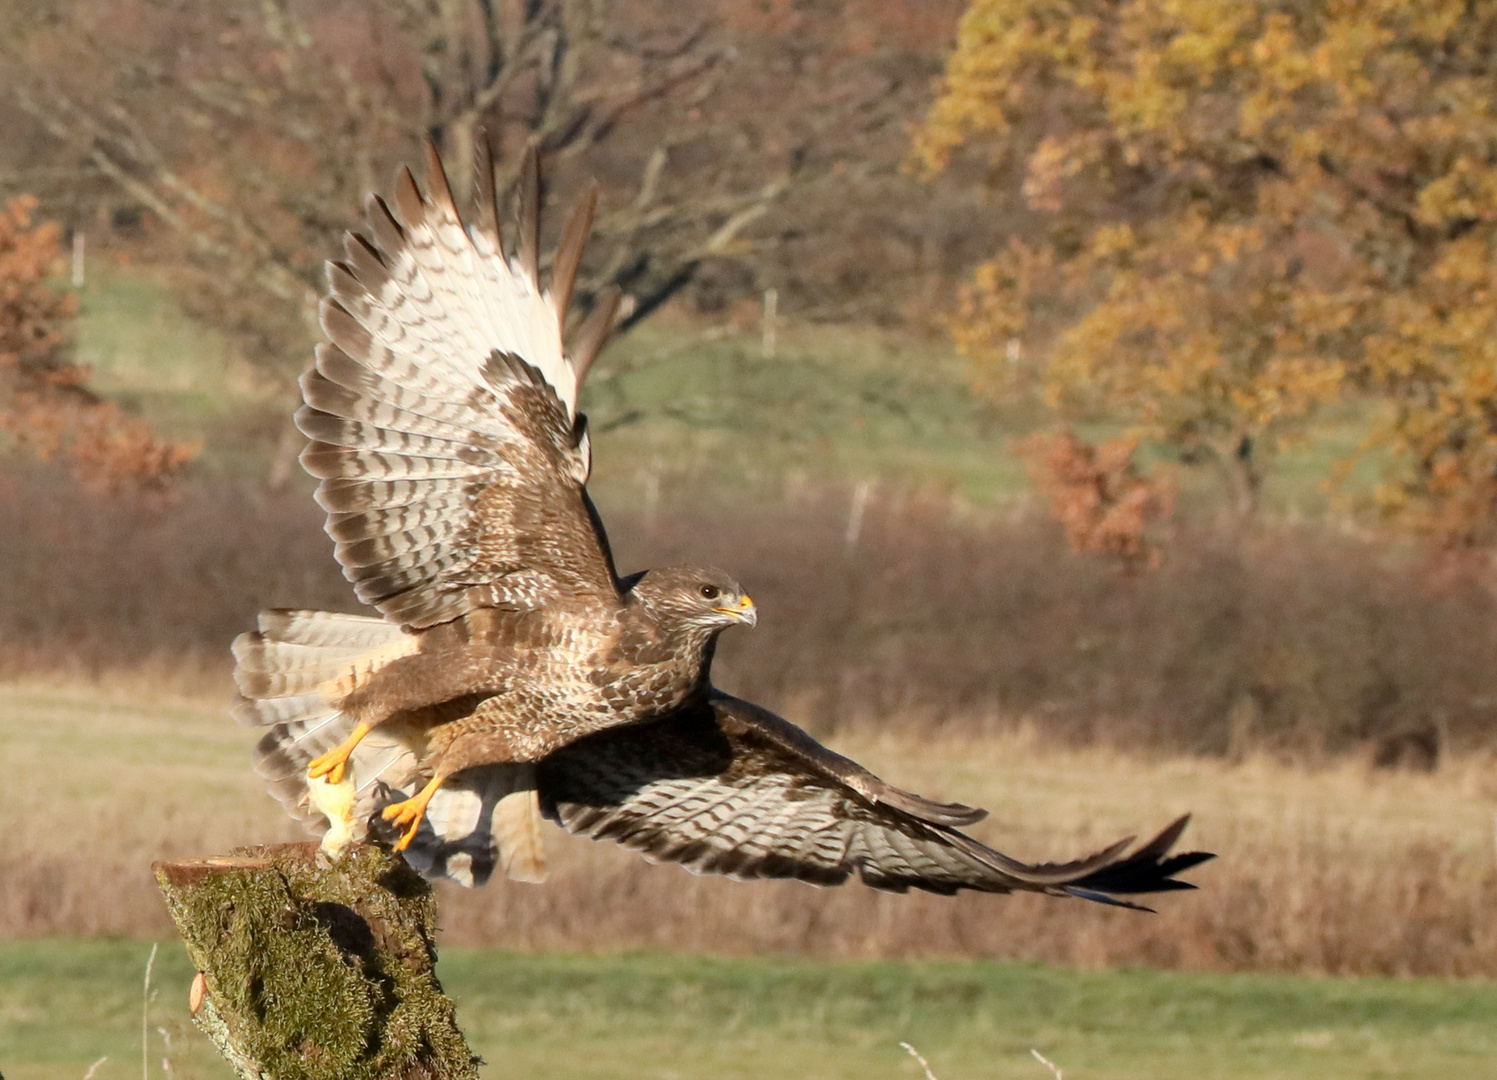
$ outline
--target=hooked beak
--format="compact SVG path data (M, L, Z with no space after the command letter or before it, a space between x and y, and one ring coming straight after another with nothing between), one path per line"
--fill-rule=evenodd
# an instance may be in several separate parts
M712 611L730 616L752 627L757 624L757 614L752 599L747 595L743 595L736 607L714 607Z

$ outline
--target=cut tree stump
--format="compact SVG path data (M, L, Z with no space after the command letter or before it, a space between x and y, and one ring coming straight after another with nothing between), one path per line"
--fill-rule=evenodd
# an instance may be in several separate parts
M435 977L435 902L428 884L388 848L358 844L330 865L320 857L315 842L240 849L230 857L154 863L153 868L171 914L199 973L190 994L194 1021L245 1080L476 1080L479 1064L456 1025L453 1006Z

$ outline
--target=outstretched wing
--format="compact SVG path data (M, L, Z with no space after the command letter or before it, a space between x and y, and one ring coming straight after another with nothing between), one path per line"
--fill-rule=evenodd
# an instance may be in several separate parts
M948 895L964 889L995 893L1030 890L1137 908L1118 896L1194 888L1173 876L1212 857L1206 853L1168 854L1189 820L1183 817L1130 855L1131 837L1087 858L1068 863L1028 865L983 845L953 827L980 819L984 812L959 805L934 803L888 785L852 762L825 749L792 724L747 702L716 692L708 704L650 724L615 729L582 739L546 759L536 770L543 811L572 833L620 842L654 862L676 862L697 873L721 874L740 879L791 878L826 886L844 884L855 873L867 886L897 892L918 889Z
M518 255L507 257L500 240L491 161L480 162L479 222L471 229L461 221L435 149L427 146L428 190L424 195L407 169L397 177L393 210L375 196L366 207L370 236L347 235L344 260L328 263L329 292L320 311L327 338L301 383L305 404L296 414L297 427L313 441L302 454L303 467L322 481L317 492L339 560L361 599L398 624L424 628L482 606L536 607L559 596L617 598L617 587L607 542L584 487L591 465L584 418L576 412L580 385L616 310L616 294L604 300L567 350L563 330L575 274L596 198L591 191L567 223L547 289L541 287L537 253L537 175L532 156L522 174Z

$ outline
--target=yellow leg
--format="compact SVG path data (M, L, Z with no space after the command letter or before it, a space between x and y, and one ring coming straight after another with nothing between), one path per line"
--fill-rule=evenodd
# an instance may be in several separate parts
M308 767L308 776L313 778L326 777L327 783L338 785L342 780L348 759L362 739L367 735L370 729L367 724L360 722L353 729L347 739L336 747L313 760Z
M418 794L409 799L386 806L382 812L382 818L404 828L404 833L394 845L395 850L405 850L415 837L428 803L446 778L440 774L433 777Z

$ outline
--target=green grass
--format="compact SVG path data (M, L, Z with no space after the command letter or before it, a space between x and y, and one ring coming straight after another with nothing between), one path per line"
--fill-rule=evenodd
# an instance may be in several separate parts
M146 276L120 271L107 271L97 274L81 292L76 348L79 361L91 368L93 387L128 408L170 426L206 425L240 411L249 400L260 400L266 389L237 357L223 337L189 318L165 290Z
M1289 977L1183 975L1141 971L1081 972L996 963L840 963L636 955L596 957L448 950L438 968L472 1044L488 1061L486 1076L543 1076L560 1080L700 1077L727 1080L774 1077L919 1080L920 1069L897 1044L907 1040L924 1054L941 1080L1044 1079L1048 1074L1028 1053L1035 1047L1077 1080L1203 1080L1207 1078L1415 1078L1483 1075L1497 1051L1497 986L1426 981L1293 979ZM77 1080L94 1060L108 1056L96 1080L123 1080L140 1074L143 977L149 946L138 943L31 941L0 943L0 1068L10 1080ZM177 1076L228 1077L229 1072L185 1021L190 968L178 943L163 943L155 966L150 1020L152 1077L161 1075L165 1027Z
M750 483L795 472L833 480L885 477L907 483L940 485L981 501L1011 493L1023 485L1023 468L1006 450L1007 438L1022 427L969 395L964 367L945 343L906 336L813 328L786 332L777 358L765 359L756 336L746 332L727 333L661 316L617 342L606 352L584 405L593 413L601 483L628 484L644 469ZM269 429L264 412L279 402L289 413L300 358L289 358L283 379L250 370L222 336L190 320L163 288L141 274L115 270L96 274L83 294L78 331L78 357L94 371L94 387L174 437L204 439L204 462L211 470L248 468L243 428ZM267 463L273 442L267 439L258 454Z
M594 421L595 475L603 497L637 501L646 474L663 483L667 500L709 486L774 494L792 477L843 483L874 480L900 487L953 491L977 506L1007 503L1030 491L1023 464L1012 450L1012 438L1056 422L1033 400L994 402L971 393L971 371L946 340L909 333L845 327L786 326L775 357L765 358L756 329L709 325L664 313L613 344L602 358L582 402ZM93 369L95 387L173 437L203 440L202 467L213 472L262 477L295 398L294 377L305 358L288 356L283 376L257 370L236 356L227 338L187 317L164 288L136 270L104 269L84 289L78 331L78 357ZM1335 463L1356 451L1368 428L1367 406L1354 402L1325 410L1301 442L1273 456L1265 486L1264 503L1276 513L1323 516L1331 502L1322 484ZM1191 506L1210 511L1222 498L1210 468L1180 469L1181 490ZM1374 456L1363 462L1344 489L1351 498L1369 493L1383 462ZM1082 425L1091 437L1113 433L1116 425Z
M619 341L604 358L586 404L601 433L595 442L599 476L605 480L645 469L705 472L729 479L772 480L790 474L845 481L877 478L908 486L938 486L979 502L1006 499L1025 487L1023 466L1008 449L1011 438L1032 428L1034 420L1022 409L1000 409L971 395L965 366L945 342L845 328L801 328L785 333L776 356L766 359L752 334L714 336L662 319ZM613 428L619 421L637 413L640 421Z
M76 342L76 359L91 371L90 386L131 414L146 417L163 437L203 442L201 461L210 471L264 476L279 425L285 421L295 399L294 377L271 378L241 359L225 336L189 317L165 288L140 272L100 266L81 293ZM297 371L297 364L288 364L287 372Z

